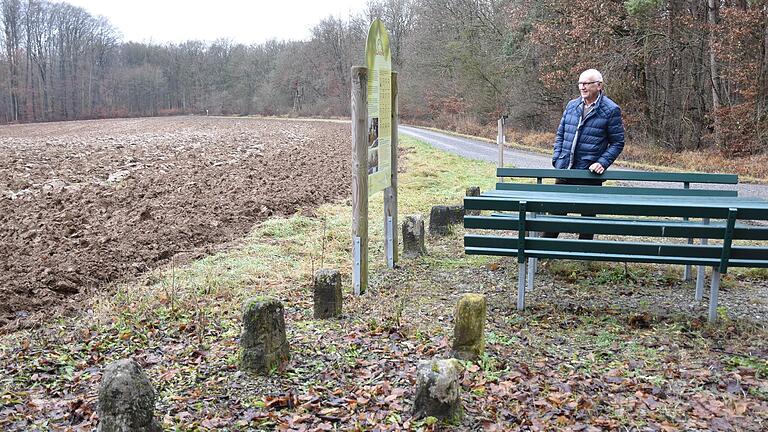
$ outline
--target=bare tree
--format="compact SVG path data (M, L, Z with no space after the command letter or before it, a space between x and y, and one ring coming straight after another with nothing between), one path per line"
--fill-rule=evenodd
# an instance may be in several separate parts
M715 0L708 0L708 6L709 40L710 73L712 90L712 99L714 126L714 133L716 145L722 148L723 141L719 116L720 116L721 103L720 99L721 89L721 83L718 70L718 65L716 55L716 40L715 27L718 22L718 13L719 3Z
M22 19L21 14L21 4L20 0L3 0L0 4L2 15L2 23L4 32L5 50L7 58L9 74L8 92L10 100L11 111L8 118L11 121L19 121L20 111L19 65L21 60L21 42L22 32L21 23Z

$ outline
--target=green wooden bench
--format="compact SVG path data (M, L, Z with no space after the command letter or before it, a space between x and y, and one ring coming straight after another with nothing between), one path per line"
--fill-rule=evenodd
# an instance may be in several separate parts
M523 310L527 278L532 288L533 272L527 273L526 258L572 259L581 260L696 265L700 266L700 281L696 287L696 300L703 298L703 268L710 265L713 269L710 297L709 320L715 320L720 278L731 267L768 267L768 249L765 245L755 246L733 245L734 240L768 240L768 227L750 225L746 220L768 220L768 202L751 198L739 198L733 190L689 189L689 183L736 184L736 176L717 174L685 173L647 173L612 170L600 176L588 172L559 170L522 170L503 168L498 170L498 175L537 178L539 184L519 186L515 183L500 183L495 191L486 192L481 197L465 197L465 210L486 210L509 213L465 217L465 228L472 229L518 231L518 236L466 234L465 239L466 254L517 256L520 267L518 286L518 308ZM553 185L541 184L541 178L561 178L565 177L684 183L684 188L672 188ZM555 231L567 233L586 233L623 236L609 241L538 238L531 234L537 231ZM670 244L660 239L679 239L702 238L701 244L686 243ZM596 217L568 216L548 216L544 213L583 213L600 215ZM719 244L708 244L707 240L717 240Z
M497 190L532 191L536 192L551 191L610 194L693 196L737 196L737 190L717 189L691 189L691 184L718 185L737 185L738 176L730 174L654 172L610 170L601 175L579 170L535 169L499 168L496 175L502 180L506 177L521 179L536 179L536 184L499 182L496 186ZM645 185L641 187L611 186L592 186L543 184L543 180L556 178L575 179L599 179L605 181L628 181ZM529 261L529 290L533 285L533 275L536 271L537 259L532 257ZM697 273L697 292L702 292L704 283L704 266L699 266ZM688 282L691 278L692 265L684 265L683 280ZM650 187L646 185L663 182L664 187ZM693 244L693 238L687 238L688 243Z

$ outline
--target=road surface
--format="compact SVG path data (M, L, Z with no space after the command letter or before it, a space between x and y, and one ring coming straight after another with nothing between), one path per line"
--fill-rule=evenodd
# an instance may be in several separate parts
M488 142L470 138L448 134L410 126L398 125L398 132L421 140L439 149L472 159L493 162L497 162L498 156L498 146ZM505 166L510 166L518 168L551 168L551 157L541 153L505 148L504 155ZM720 189L737 189L740 197L756 197L768 200L768 185L758 184L740 184L736 185L720 185L714 186ZM635 184L657 187L664 187L663 183L654 184L644 182ZM692 188L712 188L712 185L691 185ZM623 169L630 169L617 163L613 166ZM632 184L632 181L620 184Z

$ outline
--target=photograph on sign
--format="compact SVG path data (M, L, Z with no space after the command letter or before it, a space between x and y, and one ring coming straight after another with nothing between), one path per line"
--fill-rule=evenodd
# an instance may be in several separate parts
M378 151L379 141L378 118L369 118L368 139L368 174L372 174L378 172L378 161L379 155Z
M385 25L377 18L371 25L366 43L366 63L369 71L368 92L368 155L369 195L384 190L391 185L391 56L388 36Z

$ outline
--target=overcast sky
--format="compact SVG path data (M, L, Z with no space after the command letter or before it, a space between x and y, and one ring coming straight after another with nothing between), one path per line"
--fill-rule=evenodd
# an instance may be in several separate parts
M260 43L270 39L293 40L304 40L310 38L310 29L324 18L332 15L346 20L350 15L357 14L364 9L367 0L220 0L206 1L184 0L66 0L66 2L86 9L93 16L104 16L124 35L124 41L151 42L159 43L192 40L212 41L223 37L243 44Z

